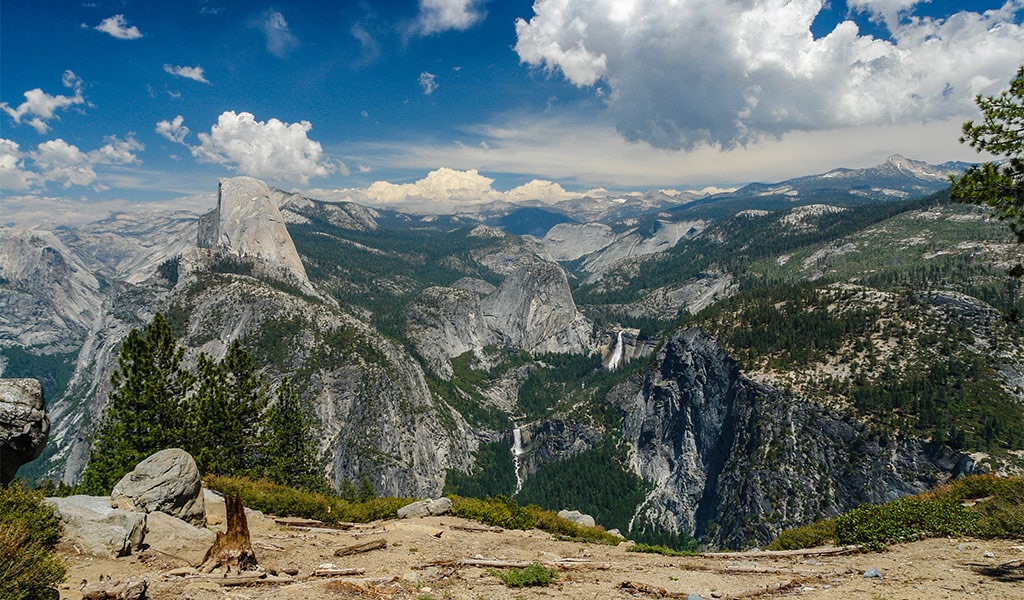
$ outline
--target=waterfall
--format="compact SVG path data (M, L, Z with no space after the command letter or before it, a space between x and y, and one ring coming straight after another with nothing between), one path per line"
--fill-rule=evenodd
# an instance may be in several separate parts
M521 457L524 452L522 446L522 436L520 427L516 427L512 430L513 442L511 450L516 478L516 494L520 492L523 484L523 479L520 473L521 465Z
M608 370L614 370L619 366L622 360L623 353L622 330L620 330L617 335L616 343L611 357L608 363Z

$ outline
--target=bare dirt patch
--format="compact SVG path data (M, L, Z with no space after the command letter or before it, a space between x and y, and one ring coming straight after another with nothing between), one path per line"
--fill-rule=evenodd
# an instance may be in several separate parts
M835 556L746 554L681 557L626 552L626 544L617 547L561 541L542 531L472 531L458 528L480 529L479 524L448 516L373 523L347 530L287 527L262 514L250 511L248 520L252 543L260 566L277 581L225 587L216 577L183 573L186 561L146 550L117 560L78 555L73 548L62 547L69 564L67 582L60 591L62 600L81 600L81 582L95 582L101 579L147 578L150 598L188 600L261 600L265 599L322 600L329 598L382 598L419 600L512 598L519 599L564 598L572 599L683 598L692 592L706 599L744 597L794 597L812 599L884 598L919 599L965 598L1024 599L1024 569L999 567L1024 558L1024 540L935 539L895 546L886 552ZM542 562L559 569L559 579L552 586L510 589L483 566L461 566L455 561L474 558L518 562ZM335 556L335 550L379 539L386 541L384 547L345 556ZM340 569L362 570L356 576L312 576L313 571L328 563ZM880 578L864 578L864 572L873 567L882 573Z

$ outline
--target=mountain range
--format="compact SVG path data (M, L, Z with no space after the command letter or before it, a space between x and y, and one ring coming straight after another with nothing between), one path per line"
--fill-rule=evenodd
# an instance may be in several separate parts
M236 339L249 351L271 382L290 377L316 420L316 437L325 472L335 485L366 479L383 495L503 495L556 508L579 508L639 539L670 541L693 535L707 546L736 548L767 542L779 529L929 488L954 476L981 470L1019 470L1024 459L1024 336L1018 319L1024 304L1019 281L1006 273L1020 258L1011 235L978 209L948 202L948 176L964 169L962 164L929 165L895 156L873 169L846 169L712 195L658 192L547 203L492 204L450 215L426 215L304 197L243 177L222 180L210 213L117 214L93 223L53 231L0 228L0 359L3 377L30 376L43 380L53 425L49 448L21 473L75 483L89 457L89 436L102 414L119 346L130 329L143 327L157 311L166 315L192 364L202 352L219 359Z

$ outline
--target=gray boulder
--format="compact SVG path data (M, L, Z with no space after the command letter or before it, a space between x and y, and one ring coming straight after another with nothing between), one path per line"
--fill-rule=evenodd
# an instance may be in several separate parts
M415 518L429 516L436 516L446 514L451 510L452 504L450 499L442 497L442 498L424 500L412 503L401 508L397 512L398 518Z
M576 510L562 510L557 513L557 516L561 517L582 526L593 527L595 526L595 521L593 517Z
M146 522L145 543L149 550L154 550L162 555L178 558L192 566L199 565L214 542L216 534L208 529L196 527L184 521L161 512L153 512L148 515Z
M125 475L115 486L111 494L110 503L117 508L147 513L163 512L197 526L205 525L205 509L200 476L194 459L184 450L173 448L159 451L140 462L133 471Z
M0 485L7 485L14 477L18 469L24 464L33 460L39 456L45 447L50 427L49 419L46 413L42 385L37 379L21 378L19 379L0 379Z
M103 497L77 495L64 498L45 498L45 502L53 506L62 526L62 538L73 545L84 554L107 557L125 556L138 549L144 539L147 516L142 513L116 509L110 506L109 501Z

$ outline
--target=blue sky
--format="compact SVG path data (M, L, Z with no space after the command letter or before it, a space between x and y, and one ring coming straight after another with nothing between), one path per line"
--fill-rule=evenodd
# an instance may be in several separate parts
M731 2L712 0L426 0L399 2L287 2L6 0L0 4L0 186L5 214L70 201L79 212L139 201L180 202L175 198L214 191L217 177L247 174L314 195L388 205L412 197L446 203L533 196L549 200L596 187L622 190L736 185L821 172L836 166L868 167L895 153L933 162L977 156L956 142L960 122L977 116L972 97L1001 91L1024 58L1023 0L959 2L943 0L750 0Z

